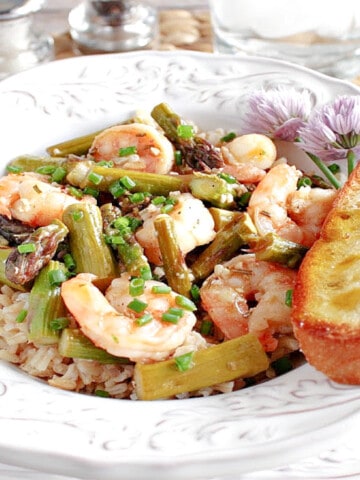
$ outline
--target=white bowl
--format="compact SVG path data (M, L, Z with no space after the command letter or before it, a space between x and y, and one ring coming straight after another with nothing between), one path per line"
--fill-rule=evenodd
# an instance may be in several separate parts
M307 365L268 382L236 392L213 397L171 401L138 402L92 397L58 390L28 376L9 364L0 363L0 461L47 472L98 480L130 480L195 479L233 475L280 466L315 454L339 441L349 427L359 428L358 402L360 398L360 388L337 385ZM244 113L244 99L250 90L286 85L311 91L315 104L324 103L339 94L358 94L359 90L354 86L293 65L266 59L222 56L176 51L89 56L54 62L12 77L0 83L1 139L1 155L3 166L12 158L23 153L39 154L48 145L86 133L125 119L139 108L150 110L157 102L166 101L177 111L206 129L218 127L235 130Z

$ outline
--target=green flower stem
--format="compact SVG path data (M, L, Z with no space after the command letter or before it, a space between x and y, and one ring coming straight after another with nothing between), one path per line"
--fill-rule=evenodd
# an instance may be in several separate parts
M308 152L306 152L307 154L316 165L322 172L332 185L338 190L341 186L340 182L337 179L331 171L324 163L320 158L313 154Z
M356 161L356 158L354 152L351 150L349 150L347 156L347 161L348 177L354 169Z

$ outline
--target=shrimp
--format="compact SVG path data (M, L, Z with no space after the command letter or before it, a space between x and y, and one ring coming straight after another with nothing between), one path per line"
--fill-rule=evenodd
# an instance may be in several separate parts
M96 136L88 153L97 161L105 160L114 162L117 166L121 166L122 168L149 172L163 174L169 173L174 165L174 149L171 143L158 129L151 125L136 123L120 125L108 128ZM128 154L126 154L126 148L130 149Z
M304 245L310 247L318 236L323 222L329 210L336 195L336 190L325 190L318 188L302 187L297 191L297 182L302 173L295 168L285 163L280 163L269 170L269 171L253 192L249 202L248 211L260 235L264 235L269 232L275 232L282 237Z
M196 321L194 313L184 309L182 315L176 324L162 320L162 314L176 306L176 299L179 295L174 292L160 294L151 292L154 286L164 286L161 282L150 280L145 282L144 292L135 298L147 304L145 310L139 315L128 306L134 298L129 294L130 276L126 273L112 281L104 296L98 288L92 283L96 276L88 273L82 273L62 283L61 294L67 307L78 323L83 333L99 347L116 356L128 358L135 362L143 362L160 361L169 358L176 348L183 345L192 331ZM139 318L145 314L150 314L150 320L141 326Z
M332 207L334 201L338 191L332 189L312 188L308 186L304 186L289 195L287 203L287 209L289 217L302 229L303 234L302 243L310 247L319 236L321 228L327 215Z
M200 290L202 304L212 320L222 333L226 339L236 338L249 332L257 335L266 351L274 351L279 343L274 334L290 334L292 330L290 318L291 310L285 303L286 292L294 287L296 278L296 272L285 267L269 262L256 260L253 254L240 255L221 265L216 266L214 273L206 279ZM250 306L256 302L256 307Z
M5 216L10 219L14 218L31 226L45 226L51 223L55 219L61 219L64 211L67 206L79 202L76 198L66 193L66 190L62 187L54 184L50 184L46 176L32 173L24 173L20 174L10 174L5 176L0 179L0 214ZM89 196L85 196L83 201L96 201Z
M176 200L174 207L168 214L173 218L175 231L179 246L184 255L191 251L196 247L211 242L215 236L215 224L212 216L201 200L195 198L189 193L184 193L171 196ZM154 225L154 220L160 213L160 208L151 205L139 213L144 221L141 228L137 230L135 235L137 240L144 249L145 254L151 263L158 265L162 265L161 255Z
M270 138L264 135L256 134L246 134L235 138L225 146L221 147L221 149L225 164L223 171L236 177L240 182L247 183L257 183L263 179L266 174L266 170L272 166L276 158L277 154L275 145Z

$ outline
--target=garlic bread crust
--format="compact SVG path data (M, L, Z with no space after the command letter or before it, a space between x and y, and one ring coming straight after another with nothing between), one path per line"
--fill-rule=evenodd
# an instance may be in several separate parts
M319 239L313 245L305 257L299 270L293 296L292 321L295 335L308 362L336 382L347 384L360 384L360 165L359 163L337 196L331 209L322 227Z

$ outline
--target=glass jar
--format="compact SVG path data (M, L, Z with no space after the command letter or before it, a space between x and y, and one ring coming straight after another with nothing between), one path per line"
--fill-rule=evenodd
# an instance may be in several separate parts
M152 7L144 3L133 0L86 0L70 11L69 17L70 33L75 42L82 46L92 50L108 52L121 51L128 51L143 48L149 44L154 38L157 33L157 11Z
M33 13L41 9L43 5L43 0L4 0L0 2L0 80L10 75L37 65L50 60L53 58L53 39L49 36L36 30L33 25Z

